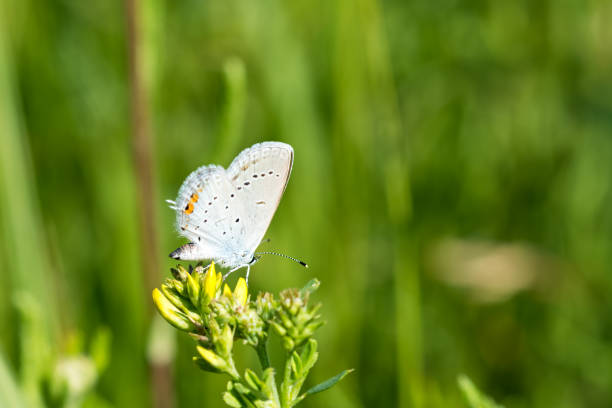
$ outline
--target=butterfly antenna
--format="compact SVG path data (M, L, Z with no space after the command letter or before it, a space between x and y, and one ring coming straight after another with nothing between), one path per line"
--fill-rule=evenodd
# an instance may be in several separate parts
M308 268L308 264L300 260L290 256L280 253L269 251L265 251L263 252L256 252L255 255L260 255L269 254L278 256L286 258L298 263L306 268Z

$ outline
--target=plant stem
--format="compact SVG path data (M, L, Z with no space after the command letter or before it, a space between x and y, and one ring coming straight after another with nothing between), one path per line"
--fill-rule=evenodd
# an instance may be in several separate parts
M234 363L233 358L230 357L228 361L227 360L228 368L226 372L230 377L231 377L233 381L241 381L241 379L240 375L237 370Z
M280 387L281 396L280 397L281 407L286 408L290 407L291 397L292 388L290 382L291 382L290 378L291 368L291 354L287 353L286 361L283 376L283 380Z
M267 341L263 341L265 342L260 342L256 348L257 353L262 370L265 370L271 366L270 363L268 354L267 349Z

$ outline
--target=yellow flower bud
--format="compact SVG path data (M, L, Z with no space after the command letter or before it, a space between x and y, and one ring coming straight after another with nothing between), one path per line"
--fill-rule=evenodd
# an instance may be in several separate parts
M227 284L225 284L223 290L223 296L228 297L226 298L231 299L232 295L232 291L231 290Z
M246 303L248 295L248 288L245 279L241 277L238 281L235 288L233 296L234 300L239 304L244 306Z
M216 288L220 288L223 280L223 276L221 272L217 272L216 277ZM214 261L211 266L212 267L214 267Z
M158 288L154 289L152 294L154 302L161 316L172 325L180 330L191 331L195 329L193 323L177 308L164 296Z
M199 301L200 293L200 289L201 291L200 285L197 279L193 279L195 278L190 274L187 274L187 289L189 297L191 301L194 305L197 305Z
M217 369L224 371L227 369L227 364L225 360L218 355L212 351L201 346L197 346L197 350L201 357L212 366Z
M215 298L216 291L217 287L217 275L214 263L213 261L210 266L204 278L204 293L209 301Z

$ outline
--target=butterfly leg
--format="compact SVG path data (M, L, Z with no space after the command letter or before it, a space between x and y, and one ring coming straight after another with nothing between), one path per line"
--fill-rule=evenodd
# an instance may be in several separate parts
M222 281L224 282L229 275L237 269L233 269L229 271L223 275Z
M243 264L239 266L233 269L232 269L224 275L223 276L223 281L233 272L244 267L248 268L247 269L246 276L246 282L248 286L248 281L250 270L250 268L251 264Z
M246 266L246 267L250 266L248 264L244 264L232 269L225 274L223 276L223 281L232 273L237 270L242 268Z

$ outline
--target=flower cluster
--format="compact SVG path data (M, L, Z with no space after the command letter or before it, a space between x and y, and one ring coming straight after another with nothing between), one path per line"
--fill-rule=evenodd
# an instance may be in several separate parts
M224 373L230 376L223 398L226 404L232 407L266 408L286 408L293 407L308 395L328 389L351 371L347 370L305 392L300 392L306 377L318 358L317 343L312 337L316 329L323 324L318 314L321 304L310 306L309 301L310 295L318 288L319 282L315 279L302 289L287 289L276 299L271 293L260 293L254 301L250 299L246 282L243 278L239 279L233 291L223 281L222 275L216 269L212 262L208 268L200 266L187 270L181 266L171 270L174 279L167 279L160 288L153 291L153 300L161 316L176 328L190 334L196 342L197 356L193 357L194 362L204 370L217 373ZM254 370L247 368L242 376L238 371L233 358L233 346L235 341L241 341L255 349L263 371L259 377ZM274 368L270 365L266 345L271 332L279 335L287 356L282 383L277 387Z
M276 308L274 318L270 320L270 324L282 339L283 346L289 353L297 347L302 346L308 339L312 337L316 329L320 327L323 323L320 319L317 313L321 306L320 303L310 308L308 302L310 293L318 288L318 281L301 290L293 289L289 289L285 290L280 293L280 300Z

